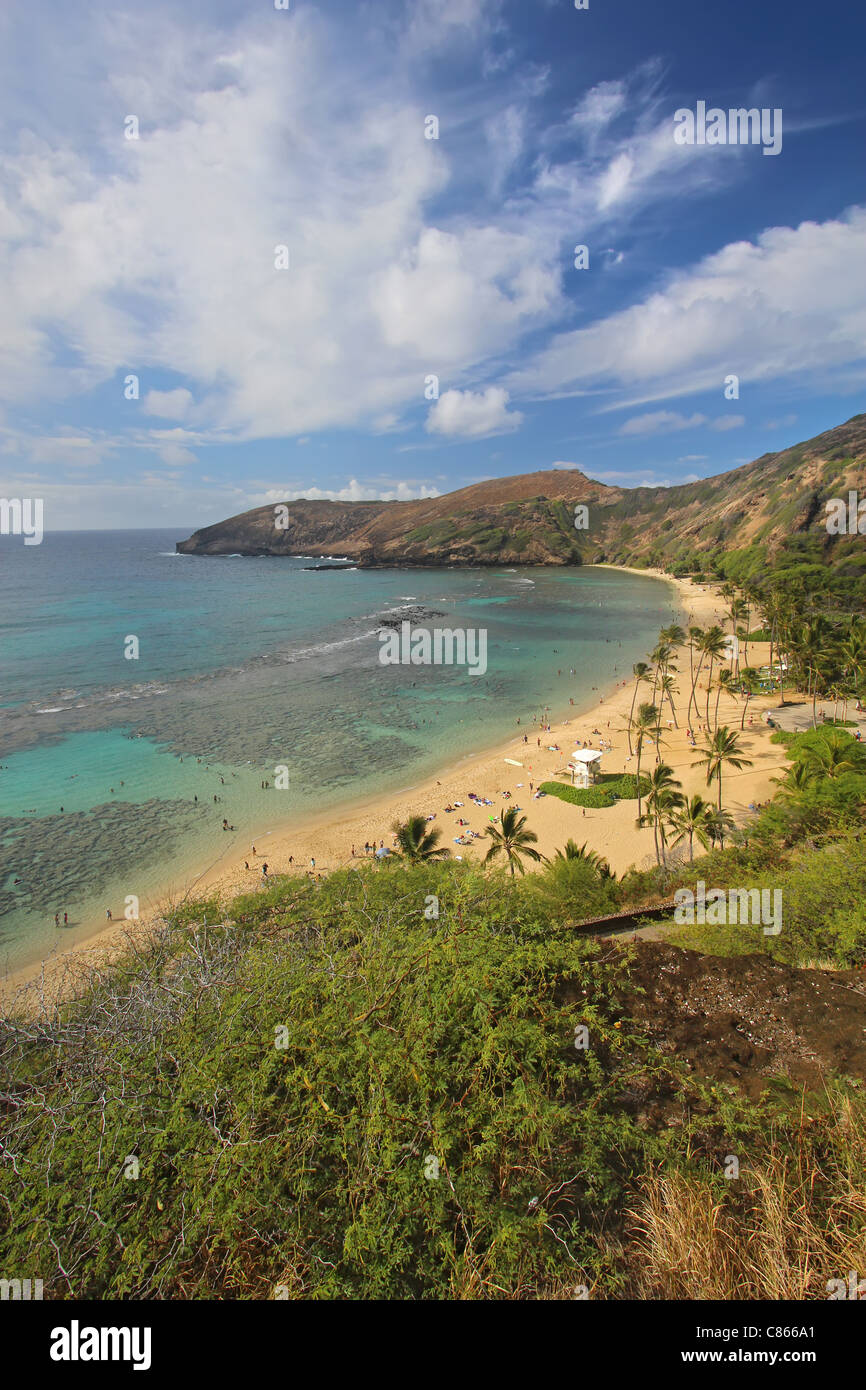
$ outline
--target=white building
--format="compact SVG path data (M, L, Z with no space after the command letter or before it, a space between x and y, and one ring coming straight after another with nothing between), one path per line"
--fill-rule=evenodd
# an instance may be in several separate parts
M573 786L584 789L596 782L600 768L602 753L592 749L579 749L574 751L571 757Z

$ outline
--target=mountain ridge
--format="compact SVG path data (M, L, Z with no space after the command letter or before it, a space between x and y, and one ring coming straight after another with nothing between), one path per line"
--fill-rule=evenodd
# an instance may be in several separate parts
M494 565L576 565L603 562L684 570L700 568L702 555L764 545L770 554L797 538L807 538L826 564L842 557L860 537L831 537L826 531L824 503L853 489L866 496L866 413L811 438L709 478L667 487L622 488L593 480L578 469L550 469L481 481L438 497L403 501L345 502L303 498L253 509L200 529L176 547L183 554L303 555L315 558L342 555L363 567ZM575 507L587 507L587 526L576 527Z

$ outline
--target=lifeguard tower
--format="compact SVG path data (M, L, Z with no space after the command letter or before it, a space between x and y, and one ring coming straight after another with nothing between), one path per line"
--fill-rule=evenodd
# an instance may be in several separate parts
M571 756L571 768L573 785L580 789L587 789L597 781L602 757L601 751L590 749L577 749Z

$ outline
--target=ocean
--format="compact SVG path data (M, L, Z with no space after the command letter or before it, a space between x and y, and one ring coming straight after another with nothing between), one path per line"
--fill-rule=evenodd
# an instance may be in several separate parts
M258 835L384 791L406 788L438 769L494 745L543 712L587 705L625 676L655 643L659 627L679 616L672 588L658 579L605 569L315 569L312 559L178 556L173 549L184 530L48 533L40 546L25 546L19 536L0 539L0 970L15 969L90 934L106 917L122 918L132 896L145 912L225 853L229 839L245 846ZM472 676L466 666L380 664L381 623L486 632L486 671Z

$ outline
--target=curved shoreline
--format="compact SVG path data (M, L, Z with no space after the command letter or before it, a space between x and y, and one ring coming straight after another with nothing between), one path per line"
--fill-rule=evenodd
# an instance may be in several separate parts
M326 810L255 831L255 840L246 841L250 831L243 830L243 844L256 843L256 856L235 838L218 858L177 883L166 883L160 903L154 905L137 921L95 925L94 931L60 951L13 969L0 984L0 996L8 999L28 986L47 1001L66 995L87 972L107 961L155 924L167 906L187 897L219 896L227 898L262 884L261 865L267 862L270 875L308 873L312 857L318 873L352 864L351 846L362 860L364 840L391 845L390 824L417 812L434 816L449 850L464 857L477 857L477 846L457 847L453 842L458 814L479 834L503 806L520 805L529 817L543 853L549 853L571 835L602 851L617 873L652 854L652 832L634 830L629 803L583 814L554 798L530 799L529 782L536 786L568 761L570 738L590 739L596 727L613 743L613 751L605 755L605 771L626 770L625 726L633 682L628 678L600 691L597 699L550 713L551 731L542 744L539 725L524 725L508 740L466 755L412 785ZM673 587L682 614L705 624L720 615L717 588L697 586L656 570L626 570L640 576L661 579ZM769 794L769 776L784 764L774 748L770 767L741 775L750 797ZM468 790L494 803L484 809L469 802ZM452 817L443 813L445 804L464 803ZM688 767L669 755L680 777ZM560 753L550 751L551 743L559 743ZM522 741L531 734L534 744Z

